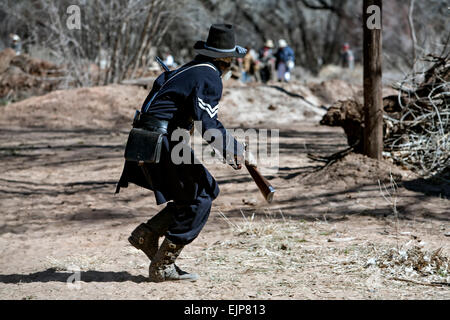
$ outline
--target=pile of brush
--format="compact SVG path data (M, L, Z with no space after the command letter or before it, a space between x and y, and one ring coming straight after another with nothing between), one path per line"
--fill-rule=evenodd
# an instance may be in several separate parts
M450 262L441 248L434 250L426 250L420 245L412 245L408 243L400 248L390 248L379 253L377 258L369 258L366 268L375 265L381 269L386 275L390 275L391 279L425 285L440 286L450 286Z
M439 176L443 177L449 174L450 162L450 55L443 57L428 55L424 61L431 64L430 68L423 72L416 72L402 82L393 86L398 90L398 95L388 96L383 99L384 113L384 155L394 160L395 163L400 164L418 173L424 177ZM331 106L321 121L323 125L343 127L348 139L349 144L356 153L363 153L364 109L362 104L354 100L338 101L338 102Z
M426 177L441 173L446 167L450 166L450 62L449 55L442 57L428 55L426 61L432 63L431 68L424 72L414 74L395 87L399 92L395 102L390 96L390 103L385 105L385 112L384 116L385 126L384 147L385 155Z

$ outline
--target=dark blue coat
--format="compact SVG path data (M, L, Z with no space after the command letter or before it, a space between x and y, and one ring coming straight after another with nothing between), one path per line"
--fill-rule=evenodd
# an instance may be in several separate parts
M278 66L279 63L286 63L291 60L294 61L295 61L295 56L294 52L292 48L288 46L279 49L275 55L276 59L276 65Z
M141 112L145 112L159 119L169 120L169 134L164 136L160 162L156 164L145 164L152 180L152 187L148 183L140 168L135 162L125 161L125 166L116 191L119 192L120 187L127 187L129 182L154 191L157 204L161 204L171 200L189 203L204 191L214 200L219 194L218 184L206 168L201 164L188 163L174 164L171 160L171 151L178 141L171 141L170 136L171 131L177 128L190 129L192 125L192 120L202 122L202 134L209 129L217 129L222 133L223 145L222 154L231 153L241 155L243 151L243 146L227 133L221 122L217 119L218 105L222 95L222 83L220 70L212 62L198 56L193 61L176 70L165 72L156 79L150 92L142 106ZM180 73L174 77L174 73Z

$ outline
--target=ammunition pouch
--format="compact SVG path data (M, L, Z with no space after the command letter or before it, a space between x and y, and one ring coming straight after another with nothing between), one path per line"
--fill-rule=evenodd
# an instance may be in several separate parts
M133 123L133 127L130 131L125 150L124 156L127 161L134 161L141 165L145 163L151 164L155 163L159 163L160 159L163 137L167 133L168 121L157 119L148 115L137 112Z

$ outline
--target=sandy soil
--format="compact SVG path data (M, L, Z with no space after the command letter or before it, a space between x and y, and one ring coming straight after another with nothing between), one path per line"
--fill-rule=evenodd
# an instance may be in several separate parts
M448 186L419 183L415 175L386 161L379 163L358 155L352 155L324 170L317 171L322 164L308 159L307 153L327 155L347 147L343 130L318 125L323 102L304 86L295 83L290 85L257 86L227 85L220 116L227 127L276 128L280 130L280 166L278 172L267 176L277 190L275 201L269 205L265 203L248 174L220 164L206 165L220 183L222 193L214 203L209 221L199 237L181 253L178 264L188 271L199 272L200 280L194 283L150 283L146 281L148 262L144 254L129 245L127 238L132 230L160 209L149 191L133 186L114 196L115 184L121 172L123 151L133 110L140 105L148 92L135 87L116 86L53 92L43 97L35 97L3 108L0 117L0 171L0 299L381 299L450 299L448 264L450 237ZM430 265L418 273L402 263L382 268L390 249L408 253L410 248L419 248L425 253L438 253L442 263L439 270ZM394 190L390 172L399 187ZM79 280L75 284L67 283L71 279Z

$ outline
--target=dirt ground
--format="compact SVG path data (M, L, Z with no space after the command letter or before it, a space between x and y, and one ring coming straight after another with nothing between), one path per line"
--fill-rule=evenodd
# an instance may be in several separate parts
M123 167L123 152L134 109L139 107L148 92L137 87L115 86L55 92L2 107L0 118L0 299L450 299L449 257L450 253L450 207L448 187L422 181L411 172L394 166L387 161L377 162L355 154L320 171L322 164L308 159L307 154L327 155L347 147L343 129L321 126L317 123L324 111L320 106L326 104L300 84L257 86L245 86L235 83L226 87L219 116L228 128L279 128L279 170L267 177L277 190L273 204L266 204L248 173L220 164L205 165L220 183L221 194L214 204L206 227L192 244L185 248L177 262L184 270L197 272L201 278L195 283L151 283L146 281L149 263L144 254L131 246L126 239L132 230L159 210L152 193L136 186L131 186L114 196L115 185Z

